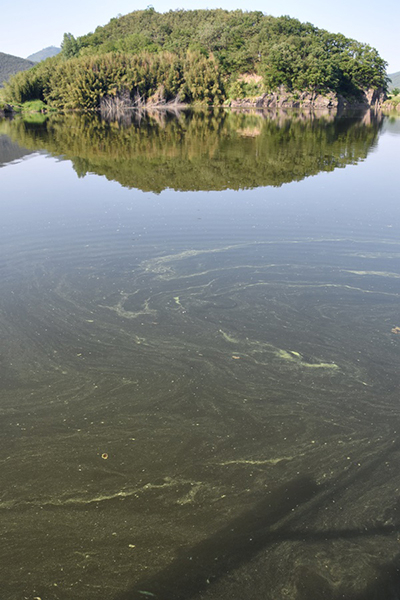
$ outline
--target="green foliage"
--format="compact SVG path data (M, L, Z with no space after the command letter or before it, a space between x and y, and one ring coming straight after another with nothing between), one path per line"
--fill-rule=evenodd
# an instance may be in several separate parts
M163 85L167 99L177 93L189 102L220 104L227 97L244 97L283 86L288 90L307 90L323 93L329 91L355 97L368 88L387 88L386 64L375 49L339 34L333 34L287 16L276 18L264 15L258 11L252 12L217 10L170 11L164 14L158 13L151 7L110 21L106 26L97 28L94 33L77 38L69 33L64 34L61 54L48 72L33 70L12 80L7 88L7 95L10 100L21 101L36 98L42 99L59 108L79 108L89 110L97 108L102 97L128 91L132 98L138 94L147 99ZM261 83L250 82L241 76L254 73L261 76Z
M261 96L264 92L264 84L262 80L260 82L255 76L249 76L245 78L241 77L232 81L228 89L228 97L233 99L254 98Z
M34 100L29 102L22 105L23 111L42 113L44 114L48 112L48 106L42 101L38 100Z
M33 100L45 100L48 92L50 79L56 67L60 62L59 55L48 59L45 61L38 63L32 68L27 71L17 73L5 86L4 95L7 101L17 103L21 103Z
M71 33L65 33L63 37L63 41L61 45L62 56L66 59L72 58L78 55L80 48L80 44Z
M225 97L223 81L217 65L212 58L208 59L199 52L188 52L184 65L184 75L185 83L183 89L185 98L192 102L197 102L211 104L221 104Z
M46 96L46 101L52 106L63 109L70 109L81 108L85 110L97 109L103 96L114 96L123 91L128 91L133 101L138 96L149 99L163 83L165 99L170 99L178 94L182 86L182 67L176 57L167 53L154 55L145 53L139 55L113 54L84 57L63 62L58 67L53 73L49 81L49 90Z
M26 113L43 113L47 112L47 106L43 101L39 100L34 100L26 102L22 104L14 107L14 109L25 114Z
M164 99L168 101L179 95L182 100L193 102L205 102L211 104L220 104L224 97L224 86L216 64L212 58L208 59L198 52L188 52L184 59L167 52L161 53L143 53L136 55L112 53L61 60L53 59L52 68L49 68L49 62L45 61L33 69L23 78L19 75L12 80L5 90L6 97L11 101L20 103L35 98L42 99L52 107L59 109L72 109L93 110L99 107L101 98L105 96L115 96L121 92L128 92L133 103L138 96L145 100L154 95L162 86Z
M391 95L396 96L400 95L400 88L396 88L398 87L391 89Z

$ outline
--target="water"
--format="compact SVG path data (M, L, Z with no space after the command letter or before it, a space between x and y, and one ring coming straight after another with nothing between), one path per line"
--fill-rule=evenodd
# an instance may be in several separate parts
M376 115L328 116L227 114L218 112L144 117L139 122L109 124L79 115L0 122L0 276L1 487L0 504L2 600L125 600L156 597L163 600L259 598L277 600L397 598L399 593L400 419L399 399L400 319L400 207L398 201L399 119Z

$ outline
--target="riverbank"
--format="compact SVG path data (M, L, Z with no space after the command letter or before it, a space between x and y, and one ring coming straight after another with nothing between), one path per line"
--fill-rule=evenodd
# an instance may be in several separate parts
M382 107L387 97L383 89L379 89L375 90L371 89L363 91L359 97L355 98L346 98L342 95L331 92L324 94L319 94L315 92L305 91L288 91L281 87L276 91L264 94L258 97L229 100L229 106L233 108L290 108L331 109L354 108L378 108Z
M329 110L381 108L391 110L400 110L400 97L387 98L386 92L382 89L375 90L371 89L363 91L359 97L350 98L331 92L323 94L307 91L288 91L281 86L278 90L255 97L228 99L222 106L226 108L251 109L286 109ZM106 117L115 116L123 110L134 110L139 108L143 110L167 109L202 108L207 106L198 102L189 104L175 101L169 102L155 102L153 96L139 106L131 106L125 103L123 107L115 104L116 98L111 99L111 105L106 107L101 104L99 111ZM14 105L0 101L0 117L17 113L38 113L57 112L57 109L50 107L40 100L36 100Z
M7 116L11 116L17 114L45 114L49 112L56 112L42 101L40 100L35 100L23 103L17 104L11 104L0 100L0 117L3 118Z

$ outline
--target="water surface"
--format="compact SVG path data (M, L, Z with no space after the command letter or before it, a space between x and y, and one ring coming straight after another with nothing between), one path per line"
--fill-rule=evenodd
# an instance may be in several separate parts
M143 116L139 122L110 123L78 116L53 117L42 122L0 121L1 161L0 358L2 593L6 599L124 600L155 597L163 600L210 599L396 598L399 591L399 447L400 269L400 210L398 199L399 120L374 114L335 116L214 113Z

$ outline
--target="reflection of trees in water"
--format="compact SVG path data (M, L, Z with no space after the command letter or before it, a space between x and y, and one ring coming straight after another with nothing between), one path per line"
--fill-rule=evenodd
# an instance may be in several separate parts
M205 112L175 112L161 111L128 113L119 120L111 122L92 116L75 114L51 116L44 125L24 122L20 120L3 122L0 131L7 134L21 145L33 149L45 149L56 156L61 154L72 161L78 176L82 177L89 171L119 182L124 186L159 192L168 187L181 190L212 190L248 188L271 185L275 186L357 162L365 158L375 143L382 124L382 117L371 112L357 116L341 118L328 114L240 112L217 110Z

